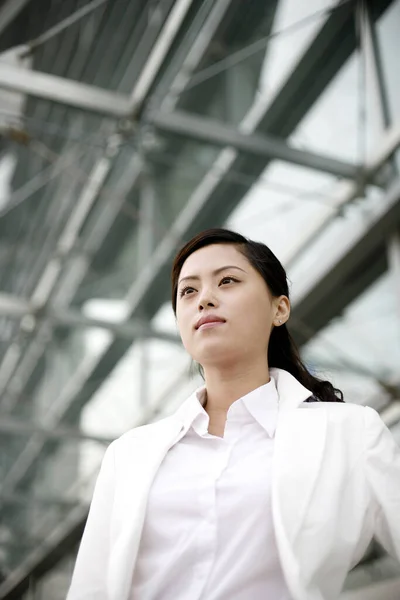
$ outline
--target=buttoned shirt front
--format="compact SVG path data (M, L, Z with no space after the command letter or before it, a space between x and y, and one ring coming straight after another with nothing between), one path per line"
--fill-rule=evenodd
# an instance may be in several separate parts
M271 481L273 447L278 410L278 395L273 377L269 382L234 402L229 408L223 438L208 434L209 417L203 407L205 388L197 391L178 409L185 427L169 451L160 467L151 487L132 585L131 600L265 600L290 600L278 557L271 510Z

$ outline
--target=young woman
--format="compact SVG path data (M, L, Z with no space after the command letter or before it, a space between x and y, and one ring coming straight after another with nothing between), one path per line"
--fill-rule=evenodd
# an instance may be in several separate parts
M341 393L329 383L312 376L302 362L286 328L291 309L286 274L280 262L266 246L226 230L216 229L201 233L182 248L175 260L172 273L172 302L184 348L201 367L206 382L172 416L128 432L110 445L104 457L67 600L333 600L338 598L347 573L361 559L374 535L393 556L400 560L400 452L387 428L373 409L343 402Z

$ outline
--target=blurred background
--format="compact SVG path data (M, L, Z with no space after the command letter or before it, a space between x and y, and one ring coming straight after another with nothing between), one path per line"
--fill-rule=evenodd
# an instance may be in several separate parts
M170 304L169 272L175 251L194 234L207 227L226 226L269 245L289 271L293 305L292 332L309 367L343 390L346 400L375 407L400 443L400 0L0 0L0 599L60 600L65 598L97 473L107 444L130 428L171 414L199 383L180 344ZM374 541L363 560L348 577L344 599L400 599L400 569Z

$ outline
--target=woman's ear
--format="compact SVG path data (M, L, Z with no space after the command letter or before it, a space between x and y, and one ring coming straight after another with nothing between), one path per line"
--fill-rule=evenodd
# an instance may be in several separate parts
M275 309L275 316L273 322L275 326L279 326L285 324L288 320L290 316L290 312L291 308L290 306L290 302L287 296L283 295L274 299Z

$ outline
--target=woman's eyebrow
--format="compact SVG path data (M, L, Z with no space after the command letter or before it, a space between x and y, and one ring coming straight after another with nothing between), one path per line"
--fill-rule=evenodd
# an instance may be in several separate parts
M213 271L212 275L216 275L225 270L232 269L237 269L245 273L246 271L243 269L237 266L233 265L227 265L222 267L221 267ZM179 284L184 281L187 280L198 280L201 278L197 275L190 275L180 279Z

